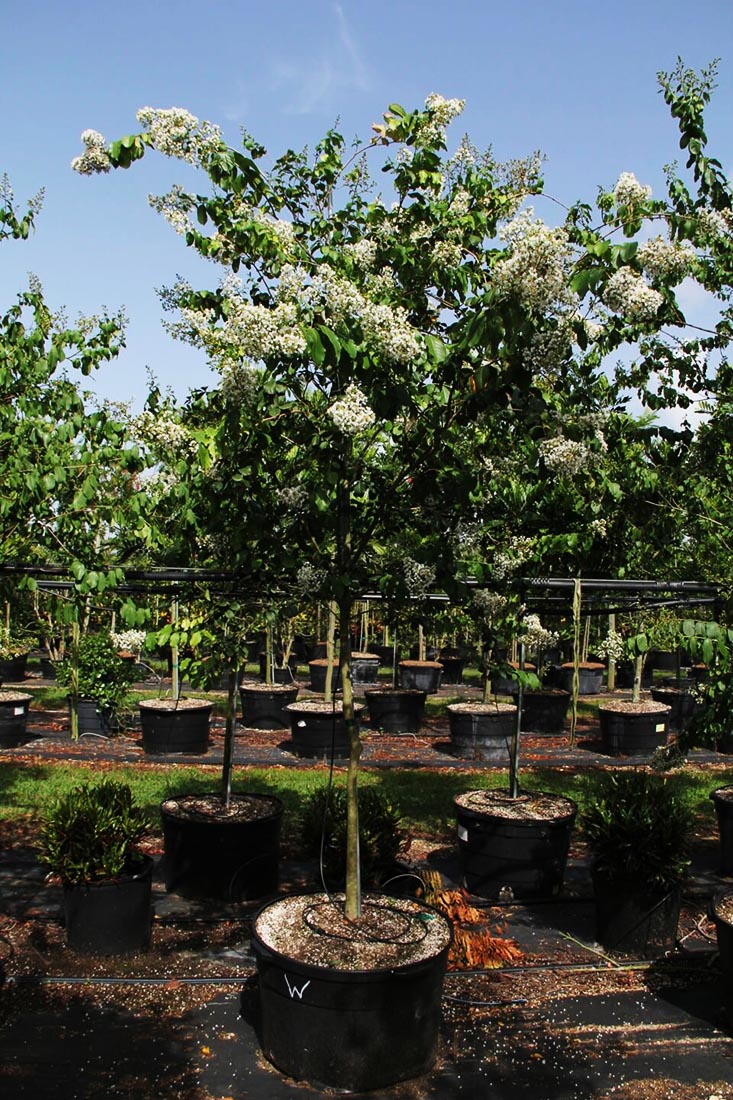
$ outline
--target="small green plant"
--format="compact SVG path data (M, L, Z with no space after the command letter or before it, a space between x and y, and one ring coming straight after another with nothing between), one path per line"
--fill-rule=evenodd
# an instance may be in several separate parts
M707 679L697 686L699 707L688 728L680 737L683 747L704 746L723 752L733 751L733 719L731 715L733 708L733 628L710 621L685 620L683 628L693 658L704 662L707 667Z
M345 788L325 785L311 792L305 801L301 815L301 834L304 848L308 855L318 859L323 853L323 871L326 882L337 887L343 885L346 844L346 819L347 797ZM404 838L400 825L400 814L385 794L373 787L362 787L359 796L360 855L362 880L366 885L377 886L381 876L392 871Z
M692 811L675 787L662 776L635 769L605 773L595 781L581 816L581 825L595 860L596 867L613 879L630 879L667 889L679 884L685 877L689 865L688 846L693 820Z
M135 675L134 665L120 657L110 634L86 634L71 651L68 657L56 666L57 683L68 690L73 699L85 698L95 700L102 709L108 708L114 712L124 704Z
M98 783L84 783L71 789L54 803L42 822L40 860L66 883L79 883L114 879L135 870L143 858L136 846L147 831L148 826L144 810L135 804L129 784L110 779L105 779Z

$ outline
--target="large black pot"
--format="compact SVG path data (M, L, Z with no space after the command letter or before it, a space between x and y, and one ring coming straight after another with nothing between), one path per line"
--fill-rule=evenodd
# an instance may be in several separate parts
M410 689L373 688L365 691L366 704L368 708L371 727L387 733L418 733L422 725L427 692Z
M333 757L344 757L349 755L349 739L340 701L335 701L334 705L312 700L302 700L289 705L285 708L290 722L292 745L292 751L297 755L303 757L326 759ZM354 708L357 724L364 709L364 704L355 704Z
M646 957L656 957L673 948L675 942L681 902L681 891L679 887L670 889L654 889L635 878L612 876L597 867L592 872L595 897L597 939L605 949Z
M151 901L153 860L145 856L140 870L112 881L74 884L63 883L63 899L67 942L71 949L83 954L100 955L130 954L146 950L149 944L152 916L152 905Z
M689 726L700 706L700 702L698 698L692 691L672 686L651 687L651 697L654 701L662 703L670 707L669 720L669 728L676 732L681 732Z
M593 662L585 662L580 665L578 670L579 680L579 695L590 695L599 694L603 688L603 676L606 668L602 664ZM572 689L574 671L572 663L566 663L561 666L558 686L572 694Z
M241 683L239 689L243 725L249 729L270 730L288 728L289 722L284 708L297 700L299 690L297 685L266 685Z
M255 921L252 938L260 989L262 1050L269 1061L288 1076L324 1088L335 1088L361 1093L425 1074L434 1063L440 1023L442 986L450 943L450 927L445 928L446 943L435 953L416 962L397 962L382 969L348 970L336 965L304 963L270 946L263 936L263 923L271 918L271 910L290 899L279 899L262 910ZM421 907L431 926L437 919L446 927L445 918L425 905ZM316 895L307 902L323 903L323 896Z
M0 684L22 682L25 678L28 656L28 652L15 657L0 659Z
M269 795L247 794L231 794L231 809L228 814L216 797L191 794L171 798L161 804L164 842L163 869L166 889L186 897L237 901L262 898L275 892L278 884L280 835L283 807L279 799Z
M610 755L647 756L667 743L670 707L662 703L647 704L626 704L622 702L610 702L599 707L600 730L604 751ZM619 709L626 706L631 709Z
M467 703L448 705L449 726L452 748L456 755L462 758L486 761L509 765L511 739L516 721L517 707L507 703Z
M440 687L444 668L436 661L405 660L399 662L398 673L400 687L425 691L428 695L437 693Z
M12 748L23 743L28 740L27 731L27 722L29 707L33 697L24 693L7 690L0 690L0 748Z
M351 652L351 672L352 682L355 687L362 687L366 685L371 685L377 682L380 663L379 655L374 653Z
M538 734L557 734L563 731L570 701L570 693L561 689L548 689L540 691L524 691L521 720L521 730Z
M439 662L443 668L442 679L442 684L461 684L463 672L465 662L463 658L459 656L440 655Z
M719 833L720 873L724 875L733 875L733 786L717 788L708 795L714 803L718 825Z
M90 735L110 738L120 731L120 726L115 711L110 707L102 707L97 700L80 698L74 704L70 699L68 703L70 716L72 707L76 708L79 736Z
M547 898L557 895L561 890L577 805L570 799L541 792L526 792L513 801L505 791L473 791L455 797L454 802L457 821L458 844L465 887L473 894L491 899L506 895L518 898ZM550 804L557 804L554 816L547 816Z
M172 704L162 707L155 705L155 701L142 702L138 704L140 713L143 749L147 754L201 754L207 751L209 740L209 725L213 704L203 700L186 700L184 704Z
M275 665L272 669L272 681L277 684L291 684L295 681L297 674L297 658L291 657L287 665ZM267 658L266 653L259 653L259 664L260 678L262 682L266 682Z

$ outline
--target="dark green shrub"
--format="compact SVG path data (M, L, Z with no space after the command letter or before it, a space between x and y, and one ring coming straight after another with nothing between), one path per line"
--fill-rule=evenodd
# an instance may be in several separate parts
M612 878L637 880L641 883L666 888L679 884L684 878L689 865L688 848L693 818L692 812L672 783L662 775L635 770L607 772L594 780L585 809L581 812L580 823L595 859L595 864Z
M346 809L347 801L345 788L325 785L308 795L301 812L301 833L305 854L318 860L323 852L324 877L329 888L341 888L344 882L346 854ZM362 882L369 887L377 886L381 877L391 873L403 841L403 833L400 827L400 815L383 793L372 787L362 787L359 792L360 855Z
M148 828L144 811L134 803L131 788L126 783L105 779L98 783L85 783L73 788L53 804L42 823L40 860L65 882L74 883L114 879L135 870L143 859L136 847Z

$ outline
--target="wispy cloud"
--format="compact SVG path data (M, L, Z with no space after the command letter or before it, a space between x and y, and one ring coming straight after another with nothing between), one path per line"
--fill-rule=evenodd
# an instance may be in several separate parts
M319 32L319 47L309 53L307 61L277 59L272 72L274 86L286 93L284 109L292 114L309 114L317 110L337 106L338 98L348 91L365 92L371 87L369 71L340 2L331 3L332 21Z

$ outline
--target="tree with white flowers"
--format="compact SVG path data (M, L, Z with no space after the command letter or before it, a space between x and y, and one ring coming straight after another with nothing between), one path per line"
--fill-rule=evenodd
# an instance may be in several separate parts
M449 153L447 127L462 111L462 101L430 94L420 110L391 105L367 142L348 148L342 134L331 129L311 154L289 150L267 166L265 148L248 135L237 150L226 145L218 128L179 109L143 109L138 116L142 131L109 144L93 130L83 134L84 150L73 166L83 174L126 168L152 150L197 166L209 180L206 194L193 194L176 185L150 202L191 247L220 267L221 277L205 290L179 280L162 295L171 335L204 350L221 377L217 388L192 395L182 419L196 444L196 459L182 458L176 471L184 514L195 532L197 560L225 564L248 578L297 575L313 597L338 604L343 711L350 732L347 915L359 913L356 783L360 744L354 716L349 666L351 610L356 597L374 587L391 598L408 598L418 572L448 586L466 559L467 533L491 512L492 484L506 488L497 460L502 423L509 429L502 457L523 464L536 486L561 470L570 483L581 467L605 459L599 416L618 404L624 385L667 398L705 385L704 370L690 343L675 289L684 274L698 278L706 263L698 234L693 246L670 218L670 209L626 172L601 199L597 226L589 206L575 205L560 228L543 224L526 201L543 190L538 157L503 165L464 139ZM634 362L609 381L603 367L610 355L626 345L638 349ZM641 249L635 237L651 221L666 237ZM523 553L495 538L492 562ZM528 541L524 561L537 556L542 539ZM592 519L583 493L584 522ZM369 167L380 170L381 191Z

